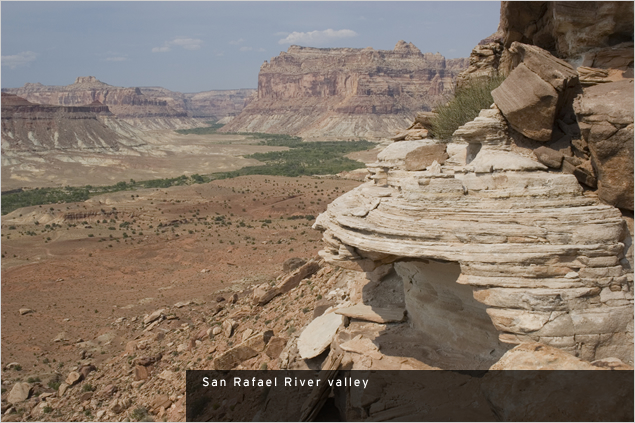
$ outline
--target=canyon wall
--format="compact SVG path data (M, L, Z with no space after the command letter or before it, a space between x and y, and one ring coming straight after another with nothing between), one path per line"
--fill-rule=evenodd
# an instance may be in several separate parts
M452 92L456 75L467 66L467 59L446 59L439 54L421 53L413 44L400 41L393 50L338 48L323 49L294 46L262 65L259 73L257 98L245 107L241 114L221 131L284 133L311 138L379 138L391 135L414 117L417 112L428 110L447 99Z
M217 120L238 115L245 105L256 93L255 89L215 90L193 93L180 93L160 87L138 87L128 88L112 86L91 76L77 78L74 84L63 86L48 86L38 83L27 83L24 87L3 89L3 92L15 94L33 103L56 105L79 106L98 101L109 107L110 111L118 118L127 120L133 124L141 125L142 129L155 129L151 126L172 125L176 128L197 126L201 123L189 118L198 118L210 120Z
M112 152L117 152L126 147L140 146L146 144L134 137L135 131L129 127L127 136L119 132L109 124L114 118L108 107L98 101L82 106L63 106L35 104L13 94L2 93L2 114L1 118L2 132L2 148L3 164L15 154L54 150L66 150ZM118 122L117 127L126 126Z

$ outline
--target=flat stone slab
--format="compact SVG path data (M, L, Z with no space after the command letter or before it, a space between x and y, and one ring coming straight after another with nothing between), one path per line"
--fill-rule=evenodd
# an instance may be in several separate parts
M308 359L316 357L324 351L331 343L338 330L344 323L345 317L338 314L330 313L321 316L312 321L304 330L298 339L297 344L300 355L302 359Z
M373 307L361 304L335 310L335 313L341 315L348 317L372 322L381 323L402 322L405 317L405 310L396 308L383 308Z

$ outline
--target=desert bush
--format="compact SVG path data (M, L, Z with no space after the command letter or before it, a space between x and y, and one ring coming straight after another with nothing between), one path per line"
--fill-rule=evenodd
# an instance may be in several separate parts
M468 122L474 120L482 109L489 108L494 101L490 92L498 87L504 80L504 76L497 76L486 80L473 82L468 86L456 92L455 96L446 104L437 108L437 116L432 122L434 136L441 140L449 140L454 132L461 126Z

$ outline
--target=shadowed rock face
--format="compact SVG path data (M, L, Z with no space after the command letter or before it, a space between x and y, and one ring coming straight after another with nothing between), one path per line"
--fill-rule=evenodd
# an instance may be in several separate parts
M562 58L573 58L592 49L612 46L620 43L633 41L633 3L612 1L568 2L563 1L541 2L519 2L503 1L501 7L501 17L499 32L507 49L515 41L538 46L551 52Z
M242 113L223 130L286 133L310 137L323 136L344 138L351 137L384 137L390 135L400 128L419 111L429 110L451 92L456 75L467 66L467 59L446 60L441 54L421 53L414 45L400 41L393 51L384 50L343 48L322 49L293 46L261 67L258 82L258 97L244 109Z

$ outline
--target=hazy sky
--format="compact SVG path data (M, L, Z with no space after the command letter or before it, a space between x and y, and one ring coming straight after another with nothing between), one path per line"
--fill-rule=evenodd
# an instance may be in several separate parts
M1 18L2 88L19 87L28 82L38 82L48 85L65 85L73 83L76 77L92 75L109 84L119 86L161 86L175 91L194 92L216 89L256 88L259 66L293 44L316 47L344 47L390 49L401 39L413 43L423 52L439 52L447 58L468 57L471 50L480 40L496 31L499 19L500 2L384 2L380 1L326 2L155 2L49 2L1 1Z

